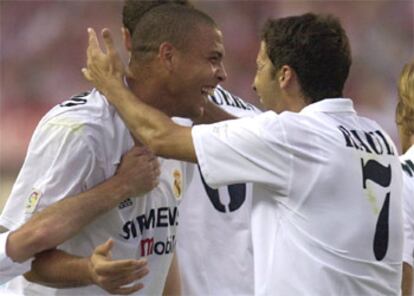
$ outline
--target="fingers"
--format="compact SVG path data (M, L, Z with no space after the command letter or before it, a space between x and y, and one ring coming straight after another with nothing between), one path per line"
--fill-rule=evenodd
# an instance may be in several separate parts
M100 48L96 34L94 30L95 29L89 28L87 29L88 35L88 43L87 54L87 58L90 59L91 55L97 52L100 52Z
M96 267L96 272L100 275L110 276L111 275L118 276L122 276L122 274L128 274L136 272L139 270L147 267L147 263L146 259L132 260L134 259L126 259L124 260L119 260L100 262Z
M108 29L106 28L104 28L101 33L104 41L105 48L107 53L112 55L113 54L117 54L117 52L115 50L115 49L112 37Z
M112 239L108 239L105 243L102 244L97 246L94 251L94 254L103 256L107 257L105 256L109 255L114 243Z
M92 78L87 68L82 68L81 71L86 80L90 81L91 83L92 79Z

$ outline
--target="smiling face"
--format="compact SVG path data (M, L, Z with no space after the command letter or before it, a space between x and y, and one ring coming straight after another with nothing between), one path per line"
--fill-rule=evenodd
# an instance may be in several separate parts
M207 99L208 95L212 94L217 84L225 80L227 76L223 62L224 52L222 33L215 27L203 25L194 31L197 33L190 38L189 43L183 49L177 49L171 73L171 91L176 100L178 111L181 116L197 116L200 108Z

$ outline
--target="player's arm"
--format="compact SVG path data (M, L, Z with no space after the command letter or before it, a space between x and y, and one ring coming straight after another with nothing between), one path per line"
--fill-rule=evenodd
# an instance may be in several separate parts
M93 29L88 29L89 37L89 44L87 52L88 59L87 68L82 69L85 78L94 84L118 110L130 130L135 137L143 141L156 154L164 157L196 162L196 156L192 140L191 132L191 128L179 126L172 122L170 118L163 113L149 106L142 102L124 85L123 78L125 70L120 58L114 47L112 39L108 30L104 28L103 35L107 53L103 53L100 49L96 35Z
M177 296L181 295L181 281L179 267L177 260L177 256L175 252L172 260L167 277L163 293L164 296Z
M402 295L405 296L412 296L413 276L412 266L409 264L405 262L403 262L403 267L402 286Z
M93 253L90 257L82 257L74 256L58 250L51 250L38 254L32 264L32 270L25 274L25 278L29 281L55 288L68 288L92 285L96 285L112 294L119 294L126 295L137 291L143 288L142 283L135 282L144 277L149 272L146 259L138 259L112 260L111 255L111 250L114 244L112 240L109 240L103 244L96 247ZM128 287L123 286L128 285Z
M66 198L48 207L42 211L34 215L31 219L18 229L9 235L7 243L7 254L14 262L22 262L28 259L38 252L55 247L75 235L78 231L91 222L97 217L115 207L122 201L131 196L138 196L150 190L156 186L158 182L159 168L157 160L146 148L140 147L133 147L123 158L120 166L116 174L111 178L90 190L79 194L75 196Z

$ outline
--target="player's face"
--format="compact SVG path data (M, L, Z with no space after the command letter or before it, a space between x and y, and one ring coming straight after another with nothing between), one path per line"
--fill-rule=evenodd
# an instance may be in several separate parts
M209 94L212 94L218 83L225 80L227 76L223 63L224 49L222 37L222 33L218 29L207 26L203 26L199 29L199 33L189 41L189 45L184 49L178 52L176 66L174 72L174 94L177 101L177 116L193 117L199 115L200 108L205 102Z
M261 104L268 110L273 110L277 112L283 111L278 107L278 97L280 97L280 88L278 82L274 73L274 67L266 52L266 44L262 41L256 61L257 66L256 74L254 80L253 87L259 97Z

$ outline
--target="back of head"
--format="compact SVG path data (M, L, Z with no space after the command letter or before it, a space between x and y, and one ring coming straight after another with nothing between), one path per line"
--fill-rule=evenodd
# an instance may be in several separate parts
M122 19L124 27L127 28L129 32L132 36L136 26L144 14L152 9L161 5L173 3L179 5L192 6L188 0L125 0L122 13Z
M218 27L214 21L206 14L194 8L182 5L172 4L165 4L153 8L144 14L135 27L132 39L132 58L133 60L146 58L149 54L156 54L161 44L167 42L171 44L177 49L182 50L190 46L198 33L198 29L205 25L214 28Z
M410 135L414 135L414 60L404 66L403 70L400 76L398 84L398 102L396 116L396 120L398 125L402 126L405 132Z
M284 65L288 65L294 69L297 74L302 90L304 96L314 102L327 98L337 97L341 97L344 85L349 73L349 69L351 64L351 53L348 38L338 19L330 15L318 15L311 13L306 14L277 19L271 19L267 21L262 32L262 40L266 43L267 49L267 53L275 68L278 69Z

